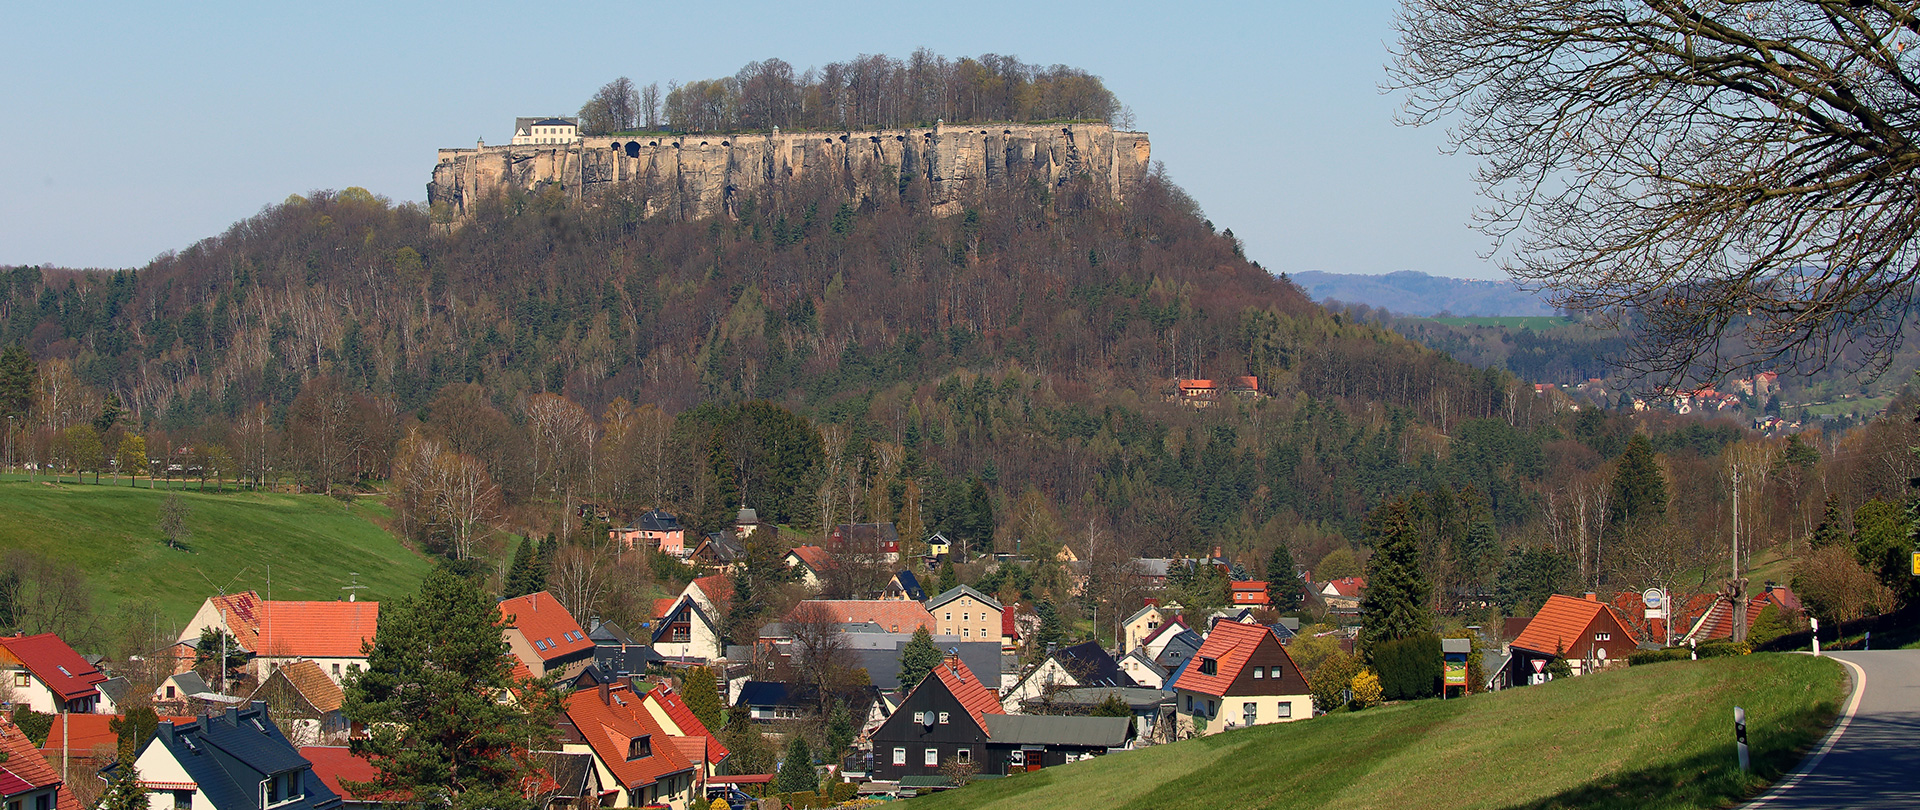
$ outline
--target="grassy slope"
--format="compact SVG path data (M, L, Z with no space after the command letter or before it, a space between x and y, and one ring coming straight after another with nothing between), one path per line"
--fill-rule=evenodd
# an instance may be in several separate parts
M181 492L190 507L188 551L166 549L155 526L165 492L108 485L79 485L69 482L61 485L0 481L0 549L22 548L80 567L95 590L96 609L108 617L121 601L153 597L170 622L183 624L218 584L231 592L252 588L266 594L270 564L274 599L332 600L345 597L351 573L359 573L359 599L376 600L412 592L432 564L368 519L384 510L358 502L350 508L323 496L228 492L224 494Z
M1760 784L1736 772L1730 709L1737 702L1747 708L1756 769L1771 778L1793 767L1799 749L1823 733L1842 697L1842 668L1831 660L1794 655L1762 654L1739 658L1658 664L1453 701L1427 701L1289 724L1262 726L970 786L913 802L918 809L1069 807L1132 808L1417 808L1719 807Z

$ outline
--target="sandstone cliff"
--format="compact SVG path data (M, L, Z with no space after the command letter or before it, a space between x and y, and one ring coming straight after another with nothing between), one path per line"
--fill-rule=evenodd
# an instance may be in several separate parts
M440 150L428 191L429 204L463 219L476 202L505 189L530 190L551 182L576 199L630 184L649 216L666 211L691 219L729 211L746 196L823 173L846 184L852 196L904 193L918 183L935 214L953 213L1009 177L1029 173L1058 185L1077 178L1118 199L1126 199L1148 171L1150 148L1146 133L1118 131L1105 124L1041 125L1003 124L837 133L765 133L634 138L589 137L573 144L498 146Z

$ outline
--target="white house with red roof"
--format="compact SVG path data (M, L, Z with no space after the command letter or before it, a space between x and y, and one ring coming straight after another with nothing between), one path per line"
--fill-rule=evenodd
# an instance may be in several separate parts
M1216 625L1168 690L1174 693L1177 734L1205 736L1229 729L1309 718L1313 715L1310 686L1272 630L1264 625L1223 622Z
M795 546L789 551L784 560L786 567L794 571L798 581L810 589L816 591L821 587L831 565L831 557L824 547L813 545Z
M80 802L66 786L59 773L33 744L24 731L6 719L0 719L0 806L13 810L80 810Z
M677 692L665 685L656 685L642 696L642 705L659 725L689 754L689 759L703 766L703 777L710 777L730 752L705 725Z
M725 641L719 630L732 600L732 582L727 574L718 574L693 580L652 625L649 641L657 654L667 657L702 661L723 656Z
M662 805L677 810L687 810L690 800L699 796L707 768L703 754L706 739L693 740L670 733L644 704L644 697L625 684L601 685L598 689L575 691L566 697L566 723L562 728L562 751L592 754L599 783L608 787L597 806L617 808Z
M543 677L551 672L559 672L563 679L573 678L593 663L594 643L574 617L547 591L542 592L500 600L499 607L505 627L503 635L515 657L536 677Z
M347 670L364 666L367 660L361 645L371 643L378 627L379 603L354 601L266 601L251 590L237 594L208 597L178 638L180 643L196 645L204 629L224 629L241 649L253 656L251 666L257 679L264 680L276 667L299 660L313 660L338 684Z
M29 636L21 635L0 638L0 668L13 692L13 702L26 705L34 711L47 714L66 712L92 713L100 702L101 694L98 686L108 678L52 632Z

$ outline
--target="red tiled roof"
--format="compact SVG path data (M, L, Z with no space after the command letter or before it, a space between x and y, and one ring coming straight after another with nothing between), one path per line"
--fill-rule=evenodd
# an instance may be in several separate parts
M362 643L371 643L377 630L379 606L376 602L308 601L261 601L256 612L260 623L254 628L255 646L247 647L256 654L271 657L332 658L363 658ZM233 635L246 646L240 630L237 626Z
M500 612L507 626L520 630L544 661L550 661L592 648L593 644L580 624L549 592L543 592L502 600L499 604Z
M910 633L921 627L926 627L931 633L935 628L933 616L921 603L911 600L807 600L796 605L796 612L801 606L816 605L823 607L834 621L847 623L870 622L880 626L885 632Z
M626 685L607 686L607 702L603 703L599 689L582 690L568 694L566 712L570 721L622 787L632 789L652 784L664 776L693 769L693 763L686 758ZM631 760L627 758L630 741L643 736L650 736L651 755Z
M644 698L659 705L684 736L710 738L704 748L709 764L717 765L730 753L678 695L662 684L649 691Z
M1233 622L1221 622L1213 628L1174 684L1174 688L1207 694L1222 695L1236 679L1258 645L1265 639L1274 638L1272 630L1264 625ZM1191 662L1210 657L1216 661L1216 674L1201 673L1199 664Z
M805 566L817 573L826 571L830 563L831 559L825 548L812 545L794 547L791 551Z
M373 793L364 796L350 791L343 782L373 782L377 777L377 770L367 759L353 754L345 746L306 746L299 748L299 753L311 763L313 772L326 786L343 799L370 801L389 799L398 801L405 798L397 794Z
M1178 387L1183 390L1208 389L1215 387L1212 379L1182 379L1178 381Z
M1362 577L1343 577L1324 584L1332 586L1337 594L1346 597L1358 597L1366 587L1366 579Z
M1017 603L1002 611L1002 636L1017 640L1020 636L1017 624Z
M83 658L54 633L43 633L39 635L0 637L0 647L17 660L65 701L99 694L96 685L107 680L106 676Z
M258 641L257 635L263 613L261 606L263 602L254 591L247 591L242 593L210 597L207 602L214 606L226 623L235 642L244 649L256 652Z
M338 710L343 703L344 695L342 688L323 671L318 663L311 660L299 660L278 669L293 687L311 703L316 710L324 713Z
M725 614L729 608L733 592L733 588L730 576L726 574L717 574L693 580L692 586L698 588L721 614Z
M1612 607L1600 602L1554 594L1549 599L1528 623L1526 629L1512 642L1511 646L1540 653L1555 653L1571 648L1582 639L1588 628L1602 611L1612 613ZM1619 621L1631 645L1638 645L1638 640L1625 621Z
M117 748L118 738L109 725L117 715L67 713L59 716L53 723L47 740L40 750L50 757L58 756L63 749L72 757L90 756L103 746L110 750ZM191 723L196 718L160 715L158 721L180 724Z
M7 720L0 720L0 752L5 754L4 762L0 762L0 797L11 796L63 783L60 776L22 730Z
M656 620L663 618L670 612L679 600L678 597L670 597L666 598L660 598L653 600L652 616L649 618Z
M976 724L984 733L987 728L983 717L987 714L1005 714L1004 710L994 692L986 688L962 661L956 657L947 659L934 668L934 673L969 713Z

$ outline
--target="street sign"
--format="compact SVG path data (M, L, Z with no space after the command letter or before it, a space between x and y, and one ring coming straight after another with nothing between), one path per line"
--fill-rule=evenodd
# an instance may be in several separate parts
M1535 673L1543 673L1546 667L1547 661L1543 659L1536 659L1531 661L1531 666Z
M1916 576L1920 576L1920 551L1917 551L1912 554L1912 573Z
M1646 608L1650 610L1659 610L1664 602L1663 594L1660 589L1654 588L1649 588L1643 592L1643 602Z

